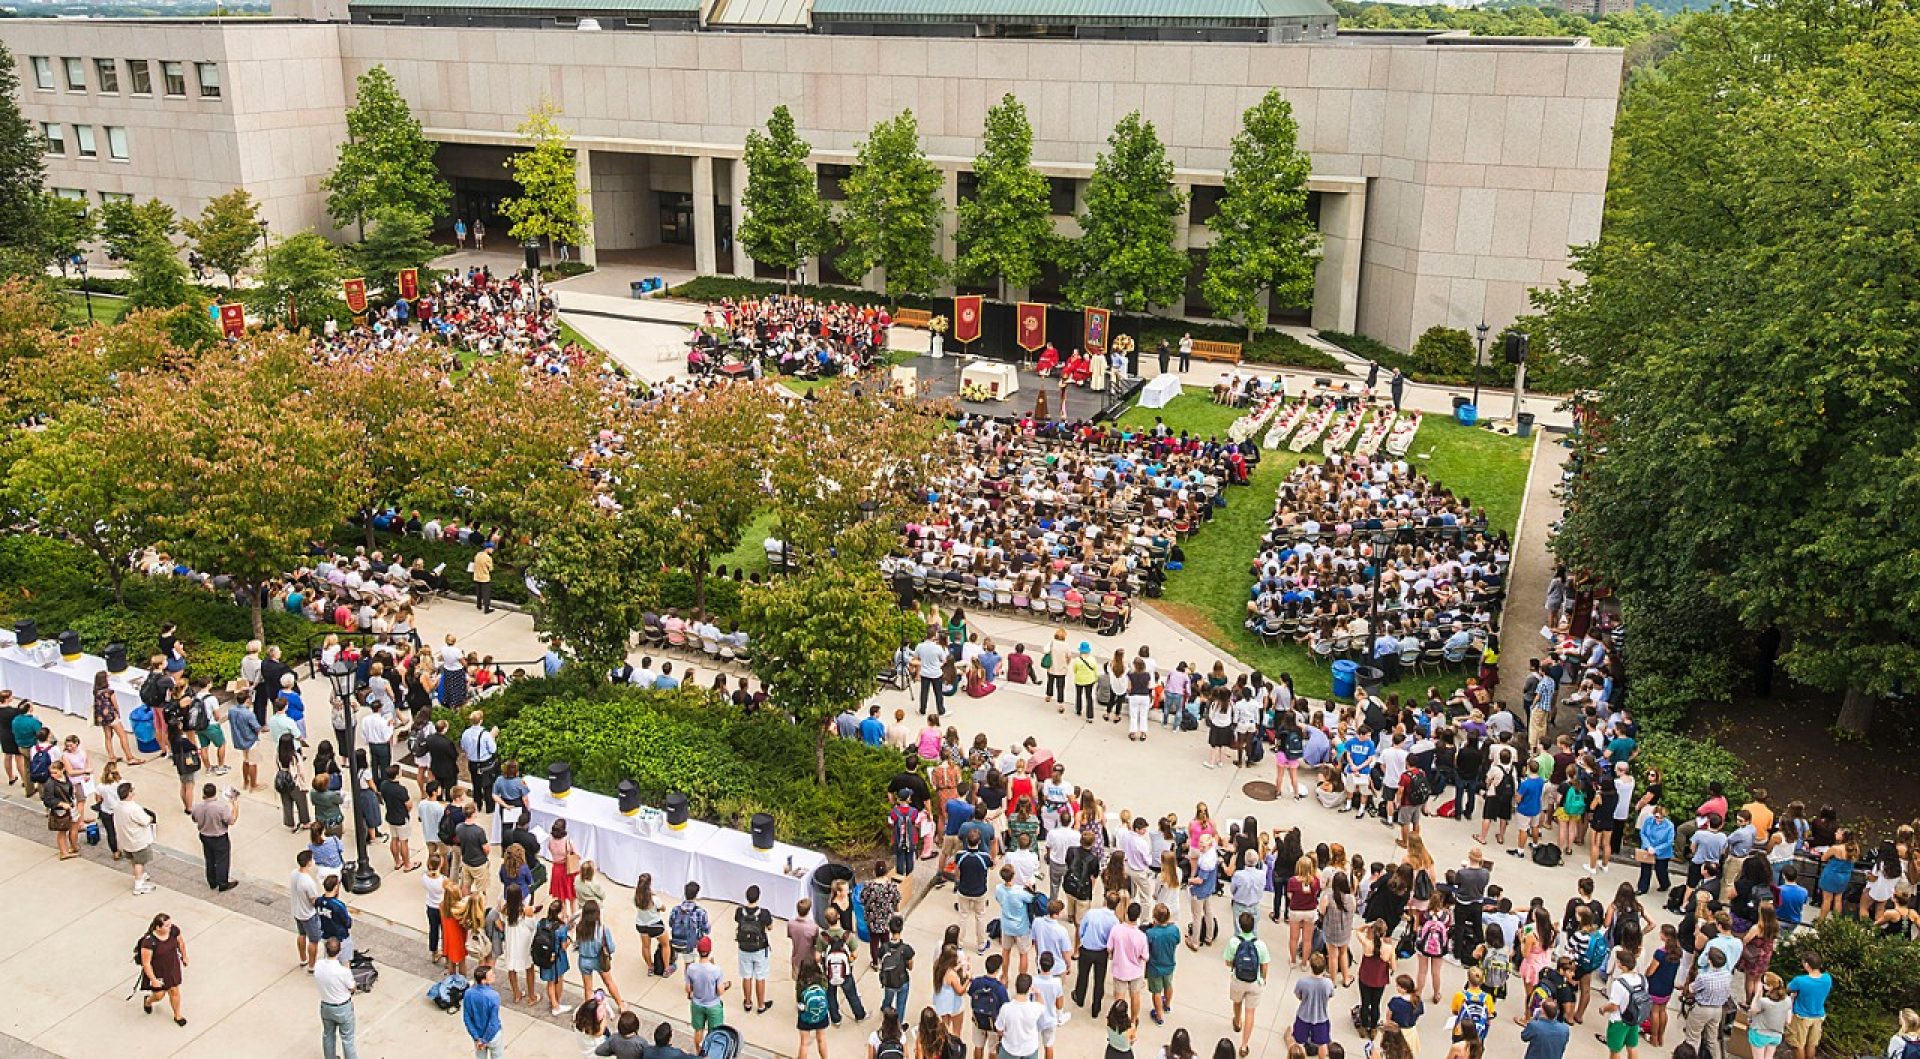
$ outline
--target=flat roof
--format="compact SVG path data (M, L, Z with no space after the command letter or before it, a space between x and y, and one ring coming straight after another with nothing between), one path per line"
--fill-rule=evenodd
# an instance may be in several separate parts
M1332 17L1336 12L1326 0L813 0L814 16L842 20L929 21L987 21L1062 20L1093 25L1148 22L1160 24L1188 23L1265 22L1283 18Z
M583 12L638 13L670 13L675 15L698 16L701 0L350 0L349 7L356 10L429 10L437 12L494 14L520 12L535 12L543 14L567 14Z

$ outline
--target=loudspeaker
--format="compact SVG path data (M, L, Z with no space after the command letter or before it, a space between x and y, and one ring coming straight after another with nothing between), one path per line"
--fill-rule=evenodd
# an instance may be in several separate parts
M668 828L675 830L683 830L687 825L689 818L688 798L685 794L678 792L669 792L665 798L664 806Z
M78 661L83 655L79 634L71 629L60 633L58 640L60 653L64 661L71 662Z
M565 762L553 762L548 766L547 775L550 795L557 798L568 796L573 786L572 772L570 764Z
M1525 362L1529 350L1530 338L1523 332L1510 332L1505 335L1504 342L1504 349L1507 362L1511 365L1518 365Z
M523 245L525 260L525 267L530 271L537 271L540 267L540 243L536 240L527 240Z
M774 818L768 813L755 813L751 819L751 836L753 848L757 850L771 850L776 843Z
M111 675L119 675L128 671L128 666L125 645L120 643L111 643L105 648L104 657L107 672Z
M31 619L25 619L16 623L14 629L17 645L23 649L29 647L39 639L36 620Z
M632 816L637 814L642 806L642 798L637 783L630 779L622 779L617 786L618 809L625 815Z

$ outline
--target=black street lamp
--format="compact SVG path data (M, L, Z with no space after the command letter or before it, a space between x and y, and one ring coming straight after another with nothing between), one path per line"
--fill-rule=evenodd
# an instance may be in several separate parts
M1475 362L1473 368L1473 398L1471 402L1477 411L1480 389L1480 377L1488 335L1491 327L1483 319L1475 328L1477 339L1477 350Z
M265 218L261 218L257 221L263 252L263 272L270 267L269 223Z
M77 272L81 282L89 325L95 322L94 312L91 300L91 289L88 280L88 263L82 255L76 254L72 256L72 263Z
M357 726L353 711L357 677L354 666L337 658L327 669L327 676L332 685L333 693L342 704L347 722L342 738L342 756L347 764L348 787L355 829L356 862L344 866L342 877L343 885L351 894L362 895L376 891L381 886L381 879L371 864L367 845L370 823L365 818L358 792L358 769L356 764L354 743ZM375 777L376 789L379 778Z

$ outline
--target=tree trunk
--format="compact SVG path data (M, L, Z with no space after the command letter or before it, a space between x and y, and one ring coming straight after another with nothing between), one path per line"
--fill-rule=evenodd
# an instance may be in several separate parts
M707 565L704 553L700 556L696 557L691 570L696 610L704 610L706 602L705 589L706 585Z
M825 750L827 735L827 730L825 724L816 730L815 745L816 784L822 788L826 787L826 773Z
M375 530L372 515L372 505L368 505L366 509L366 515L364 523L365 541L369 552L373 551L376 546Z
M1846 689L1836 726L1842 733L1865 739L1869 732L1877 703L1877 697L1859 688L1850 686Z
M258 584L248 583L247 588L253 638L265 642L263 613Z
M124 607L126 603L124 592L124 571L118 562L110 559L107 564L110 581L116 605Z

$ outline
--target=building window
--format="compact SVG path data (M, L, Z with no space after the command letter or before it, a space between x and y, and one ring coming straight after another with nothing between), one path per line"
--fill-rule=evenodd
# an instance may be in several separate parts
M45 144L46 153L52 155L64 155L66 151L63 125L56 123L48 123L42 122L41 127Z
M74 127L76 135L77 152L79 157L86 158L97 158L97 147L93 125L76 124Z
M64 200L86 202L87 194L83 189L63 188L54 188L52 192L59 198Z
M841 182L852 173L852 166L833 164L820 164L818 168L819 197L827 201L842 201L846 197Z
M34 56L31 61L34 69L36 88L50 91L55 88L54 73L50 58L43 56Z
M135 95L152 95L152 88L150 60L141 59L127 59L127 63L131 93Z
M195 64L200 96L204 99L218 99L222 96L219 68L216 63L202 62Z
M1070 216L1074 214L1076 183L1073 178L1061 177L1047 177L1050 208L1050 213L1055 216Z
M98 92L116 95L119 91L118 70L116 61L111 59L94 59Z
M63 63L67 90L74 92L86 92L87 85L85 73L85 65L81 59L74 57L65 57Z
M106 126L106 134L110 158L114 160L125 161L129 158L126 128L115 126Z
M1194 185L1191 190L1190 215L1190 224L1208 224L1219 212L1220 204L1224 198L1224 190L1223 186L1205 185Z
M165 95L172 97L184 97L186 93L186 86L183 63L176 61L165 61L161 63Z
M99 193L99 199L103 205L108 203L121 202L131 203L133 200L133 196L127 193L103 191Z

